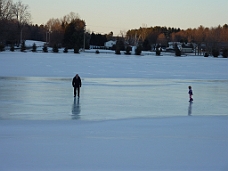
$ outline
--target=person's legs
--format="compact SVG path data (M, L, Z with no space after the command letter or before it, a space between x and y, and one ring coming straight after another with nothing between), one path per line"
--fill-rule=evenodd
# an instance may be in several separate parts
M78 97L80 97L80 87L78 87Z
M192 102L193 100L192 95L190 95L189 98L190 98L189 102Z
M76 87L74 87L74 98L76 95Z

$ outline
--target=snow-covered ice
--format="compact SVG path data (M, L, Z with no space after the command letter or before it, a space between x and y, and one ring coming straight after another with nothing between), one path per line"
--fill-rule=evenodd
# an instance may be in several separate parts
M77 73L83 78L139 78L162 79L201 79L214 80L223 79L227 80L227 66L228 60L223 58L209 58L194 56L181 57L167 56L155 56L149 55L141 56L129 55L131 56L108 54L102 53L98 54L92 53L82 53L79 55L71 53L67 54L60 53L56 54L50 53L40 53L2 52L0 54L1 58L0 69L0 76L21 77L55 77L72 78Z
M98 55L94 53L82 53L78 55L71 53L65 54L41 53L1 52L0 57L0 165L0 170L8 171L15 170L23 171L32 170L113 170L217 170L228 170L227 160L228 156L228 134L227 99L228 92L227 59L219 58L207 58L196 56L177 57L166 55L158 57L153 55L135 56L115 55L102 53ZM81 99L74 99L71 84L71 79L77 72L82 79ZM194 101L191 105L188 101L188 85L193 86Z

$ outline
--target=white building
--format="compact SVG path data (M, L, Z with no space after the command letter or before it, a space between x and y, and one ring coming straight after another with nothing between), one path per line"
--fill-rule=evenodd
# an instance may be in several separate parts
M177 45L177 46L181 52L185 53L189 53L193 52L193 47L192 49L191 45L195 46L191 43L184 43L185 46L183 46L183 43L179 42L168 42L168 46L169 45L166 49L167 50L174 50L176 45Z
M105 42L104 46L107 48L112 48L114 44L115 46L116 42L117 41L113 41L111 40L107 42Z

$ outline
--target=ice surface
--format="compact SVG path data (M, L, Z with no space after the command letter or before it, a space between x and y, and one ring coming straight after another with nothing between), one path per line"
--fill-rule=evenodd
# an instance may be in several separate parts
M228 150L227 146L228 140L228 136L227 132L228 126L228 118L223 115L218 117L180 117L145 119L136 119L100 122L76 121L4 121L0 120L0 164L0 170L9 171L13 170L30 171L30 170L37 171L43 170L48 171L60 171L65 170L69 171L82 170L90 171L97 170L121 170L126 171L138 170L142 171L155 170L162 170L180 171L185 170L190 171L194 170L201 171L215 171L219 170L224 171L228 169L227 159L228 155Z
M154 55L136 56L115 55L102 53L98 55L94 53L82 53L78 55L71 53L66 54L40 53L2 52L0 58L0 170L9 171L15 170L20 171L58 171L62 170L69 171L73 170L88 171L92 170L109 171L115 170L126 171L170 170L174 171L191 170L222 170L228 170L227 160L228 156L228 141L227 92L228 74L227 59L217 58L207 58L196 56L177 57L166 55L158 57ZM82 77L82 86L80 100L73 98L73 90L71 86L71 79L77 73ZM194 100L192 104L188 102L188 85L193 86Z
M154 117L162 117L183 116L192 115L196 116L207 115L227 115L228 103L227 105L228 91L227 87L228 81L194 80L176 80L170 79L166 80L130 78L82 78L83 85L81 89L81 98L73 98L73 89L71 85L72 78L59 78L27 77L0 77L0 109L0 119L58 120L80 119L83 120L97 120L122 119L131 118ZM188 85L194 85L194 102L189 104L188 100Z

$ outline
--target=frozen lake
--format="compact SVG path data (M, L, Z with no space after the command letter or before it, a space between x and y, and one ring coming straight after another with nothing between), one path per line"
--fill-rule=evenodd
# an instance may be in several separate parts
M0 77L0 120L70 120L74 119L87 120L107 120L133 118L162 117L184 116L193 115L191 116L228 115L228 88L227 90L228 80L194 80L174 79L122 78L82 78L82 82L81 95L80 99L73 97L73 89L71 85L71 78L39 77ZM194 100L192 104L188 102L188 85L193 86Z

